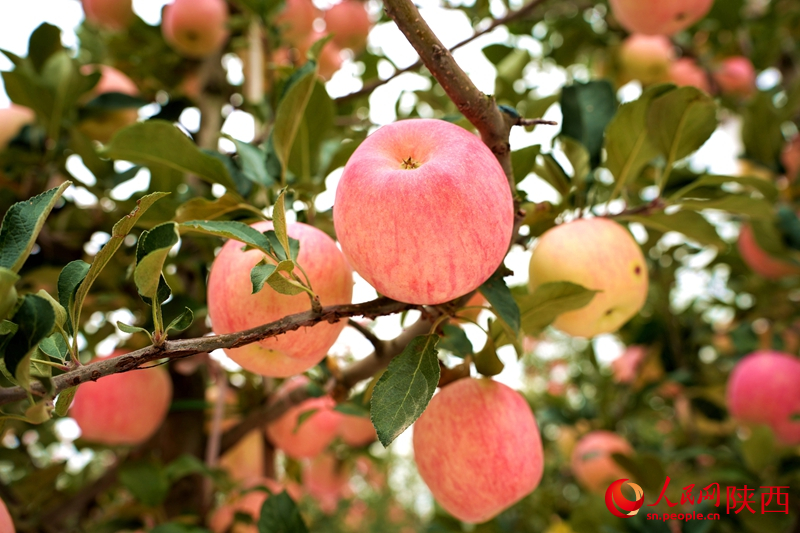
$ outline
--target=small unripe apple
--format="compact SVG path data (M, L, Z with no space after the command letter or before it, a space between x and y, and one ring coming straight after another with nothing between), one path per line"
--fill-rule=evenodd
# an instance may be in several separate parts
M204 58L219 50L224 44L228 36L227 22L229 16L227 3L223 0L175 0L164 8L162 20L162 32L166 41L177 51L184 56L192 58Z
M108 142L119 129L135 123L138 119L138 110L133 108L110 110L94 113L82 120L79 126L80 131L90 138L104 143ZM103 94L112 93L120 93L135 97L139 95L139 91L135 83L127 76L117 69L107 65L85 65L80 69L84 75L100 70L101 78L84 99L86 102Z
M316 500L323 512L330 514L334 512L340 499L349 495L350 491L348 468L333 455L329 453L323 453L314 458L303 467L302 477L304 490Z
M367 138L355 151L346 165L336 192L333 219L342 249L355 270L380 293L396 300L417 304L434 304L446 302L474 290L487 280L502 262L510 242L514 218L514 207L510 189L503 170L490 150L473 134L449 122L432 119L410 119L383 126Z
M0 532L7 533L15 533L15 527L13 521L9 512L4 502L0 498Z
M626 348L622 355L611 363L611 367L613 374L614 380L619 383L629 384L634 382L638 374L639 369L646 357L647 353L647 346L634 345Z
M209 519L209 526L214 533L258 533L257 523L261 514L261 509L269 494L262 489L254 489L259 486L267 487L274 495L280 493L283 489L280 483L268 478L259 478L253 480L245 485L245 489L253 489L236 495L214 511ZM253 519L253 524L246 524L240 521L234 525L234 520L237 513L249 515Z
M0 151L5 149L11 140L15 138L23 127L34 122L36 118L35 112L32 109L12 103L9 107L0 109Z
M613 459L612 454L617 453L625 455L633 455L633 449L626 439L615 433L603 430L590 432L580 439L573 450L571 457L571 466L573 474L579 483L592 492L603 493L611 482L630 475Z
M333 41L341 48L349 48L357 53L365 48L370 27L370 20L364 3L358 0L343 0L325 12L324 17L327 32L333 34Z
M582 308L559 315L553 323L557 329L574 336L588 337L616 331L642 308L646 299L648 288L648 274L644 257L638 244L624 227L606 218L579 219L552 228L541 236L532 254L530 265L530 286L531 292L544 283L566 281L578 284L590 289L601 291L595 294L590 303Z
M692 25L704 17L711 8L714 0L609 0L611 8L613 14L622 26L630 32L651 35L671 35Z
M272 443L289 456L296 459L313 457L321 453L334 439L338 431L342 415L334 410L335 402L329 395L316 398L311 398L291 408L279 418L267 425L266 432ZM305 386L309 380L304 376L298 376L284 382L276 392L273 401L277 401L298 387ZM310 416L297 425L301 414L314 411Z
M280 319L288 315L310 310L310 302L305 293L291 296L278 293L266 284L258 293L252 295L251 270L265 255L256 249L244 251L242 242L230 240L222 248L213 263L208 283L208 311L215 333L224 334L248 329ZM226 354L245 369L266 376L285 377L306 371L321 361L346 325L346 320L333 323L323 322L238 348L224 350ZM302 223L288 225L289 236L300 241L298 264L302 266L323 306L351 303L353 287L352 271L334 241L321 230ZM264 221L251 226L262 232L273 229L272 223Z
M118 31L126 29L131 23L134 17L132 7L132 0L82 0L83 9L87 20L93 25L102 28L114 31Z
M281 36L286 43L296 46L302 43L306 40L308 35L314 31L314 21L322 16L321 11L313 4L311 0L287 0L284 9L276 18L275 23L281 31Z
M256 478L260 478L264 472L264 436L260 429L254 429L242 438L239 442L223 455L220 457L219 466L227 471L231 479L246 482Z
M724 59L719 67L713 74L714 79L719 86L722 93L737 96L745 97L751 95L756 89L755 85L756 73L753 64L748 58L741 56L737 56Z
M796 134L792 139L785 144L781 154L781 161L784 167L786 178L791 181L796 180L800 174L800 134Z
M635 34L628 37L622 44L619 57L623 72L630 78L639 80L643 85L648 85L668 81L669 77L669 69L674 57L674 51L669 39L660 35L651 36L640 34Z
M362 447L373 442L378 438L374 427L370 419L366 417L347 415L342 415L339 430L339 435L344 443L353 447Z
M786 445L800 445L800 420L793 419L800 414L800 389L797 385L800 381L800 360L794 356L783 352L765 350L752 353L740 360L730 374L727 385L726 397L728 409L732 417L746 424L763 424L772 428L778 441Z
M773 257L760 247L756 240L755 236L751 227L747 224L743 224L741 227L737 245L740 254L743 260L751 270L766 279L775 280L786 277L800 275L800 266L778 258Z
M81 384L75 394L70 411L70 415L80 427L83 439L87 441L111 446L116 445L134 445L142 443L152 436L161 425L165 418L172 398L172 384L168 374L163 367L135 370L109 375L95 381ZM109 357L119 357L129 352L118 350Z
M489 520L533 491L539 484L543 471L543 451L537 423L527 402L519 393L500 383L487 379L464 378L446 385L433 398L427 408L414 424L413 445L416 464L420 474L438 503L448 512L461 521L479 523Z
M710 93L710 85L706 71L699 66L693 59L687 58L681 58L674 61L669 67L669 77L672 82L679 86L693 86L707 93Z

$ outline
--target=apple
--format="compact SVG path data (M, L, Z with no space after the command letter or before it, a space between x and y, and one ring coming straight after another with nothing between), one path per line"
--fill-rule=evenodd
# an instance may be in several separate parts
M436 304L448 301L477 289L502 263L510 241L514 222L514 207L510 189L503 170L490 150L475 135L449 122L433 119L410 119L383 126L367 138L355 151L346 165L336 191L333 216L335 228L343 251L356 271L381 294L400 301L416 304Z
M370 20L364 3L358 0L344 0L325 11L324 18L327 32L333 34L333 41L341 48L348 48L356 52L362 51L366 47L367 39L370 28Z
M373 442L378 438L374 427L370 419L366 417L347 415L342 415L339 427L339 435L344 443L352 447L362 447Z
M315 7L311 0L286 0L285 6L281 13L276 17L275 23L280 30L283 38L287 43L296 46L305 41L308 35L314 31L314 21L322 16L321 11Z
M175 0L170 4L165 6L162 19L162 32L165 39L178 53L190 58L205 58L219 50L225 43L228 37L227 23L229 14L227 3L223 0Z
M260 429L255 429L247 434L238 442L230 450L220 457L219 466L227 471L231 479L238 481L248 481L254 478L263 476L264 470L264 438Z
M542 235L533 251L530 263L530 292L545 283L567 281L598 291L586 307L560 314L552 324L558 329L573 336L590 337L603 333L616 331L642 308L648 292L648 274L644 257L639 246L624 227L606 218L578 219L550 229Z
M33 123L36 118L35 112L31 109L26 107L11 103L9 107L0 109L0 151L4 150L8 145L10 141L16 137L24 126Z
M222 248L213 263L208 283L208 311L215 334L224 334L248 329L280 319L288 315L310 310L310 302L305 294L291 296L278 293L266 284L258 293L252 294L250 271L265 255L256 249L243 251L244 244L231 239ZM334 323L324 322L238 348L224 350L228 356L244 368L252 372L273 377L286 377L306 371L321 361L346 325L346 320ZM353 287L352 271L334 241L319 229L302 223L288 225L289 236L300 241L298 264L302 266L323 306L351 303ZM262 221L251 226L262 232L273 229L272 222Z
M800 134L795 134L794 137L785 144L781 154L781 161L784 167L786 177L791 181L796 180L800 174Z
M331 514L335 511L340 499L349 495L350 491L349 482L349 473L344 464L333 455L329 453L321 453L303 466L302 474L303 486L308 494L317 501L321 510L327 514Z
M160 366L155 368L134 370L106 376L96 381L83 383L77 389L70 411L70 415L80 427L83 439L90 442L107 445L134 445L142 443L151 437L161 425L167 414L172 396L172 383L166 370ZM129 352L117 349L110 357L119 357Z
M704 17L711 8L714 0L609 0L612 13L622 26L630 32L651 35L672 35L692 25Z
M733 369L728 379L726 395L727 407L732 417L745 424L764 424L773 429L778 442L791 446L800 444L800 421L792 419L800 413L800 389L796 386L800 379L800 360L793 355L771 350L762 350L750 354L741 359Z
M324 45L318 57L318 74L323 80L328 81L341 66L343 62L339 46L332 40ZM297 46L297 53L300 57L299 64L304 64L308 52L311 46L317 41L326 35L318 32L312 32L307 38L301 41Z
M418 470L437 502L454 517L465 522L478 523L487 521L526 496L538 486L543 472L543 449L535 417L523 396L505 385L489 379L464 378L446 385L433 398L427 408L414 424L413 447Z
M86 19L94 26L114 31L124 30L130 25L134 18L132 6L132 0L82 0L82 4Z
M668 81L670 65L674 58L674 51L669 39L660 35L652 35L634 34L625 39L620 48L619 57L623 72L630 78L639 80L643 85L648 85Z
M751 270L766 279L775 280L786 277L800 275L800 266L770 255L758 245L751 227L747 224L743 224L741 227L737 245L740 254L743 260Z
M711 89L706 71L699 66L695 60L688 58L681 58L674 61L669 67L669 77L672 82L679 86L693 86L707 93L711 93Z
M0 498L0 532L7 533L15 533L15 527L11 516L4 502Z
M333 441L337 434L342 415L333 410L336 402L329 396L311 398L291 408L279 418L267 425L266 432L272 443L289 456L296 459L313 457L319 454ZM275 394L273 401L277 401L299 387L304 386L310 381L304 376L298 376L283 382ZM298 426L298 419L302 414L311 411L316 411L307 418Z
M138 120L138 110L134 108L126 108L124 109L110 110L94 113L82 120L79 126L80 131L90 138L106 144L118 130L134 123ZM127 76L117 69L106 65L84 65L81 69L82 73L86 75L99 70L101 74L100 80L84 98L84 103L100 95L110 93L120 93L135 97L139 95L139 91L135 83Z
M756 73L753 64L748 58L741 56L735 56L724 59L719 68L712 74L722 93L737 96L745 97L750 95L756 90L755 83Z
M624 352L616 359L611 364L614 379L617 383L632 384L636 378L639 370L647 355L647 346L634 345L626 348Z
M81 71L85 76L99 70L101 75L97 84L93 87L89 93L89 100L102 94L111 93L120 93L132 96L139 96L139 90L135 83L126 75L116 68L106 65L85 65L81 67Z
M573 450L571 457L571 465L572 471L577 481L592 492L603 493L611 482L629 476L623 468L612 458L612 454L617 453L625 455L633 455L633 449L626 439L615 433L608 431L591 431L580 439Z
M261 512L261 508L269 495L265 490L255 488L261 486L265 487L275 495L283 491L281 484L272 479L264 478L258 478L245 485L248 490L235 495L212 513L208 521L209 526L214 533L258 533L257 525ZM242 522L234 524L234 520L237 513L249 515L253 519L253 524L246 524Z

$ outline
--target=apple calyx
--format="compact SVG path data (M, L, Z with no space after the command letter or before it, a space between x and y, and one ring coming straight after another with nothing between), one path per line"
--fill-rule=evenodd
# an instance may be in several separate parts
M409 157L405 159L404 158L401 164L401 168L406 170L419 168L421 165L421 163L415 160L411 157Z

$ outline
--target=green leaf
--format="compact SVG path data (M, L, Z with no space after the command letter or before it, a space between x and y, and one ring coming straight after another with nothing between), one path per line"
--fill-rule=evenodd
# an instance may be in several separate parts
M784 237L774 221L770 220L757 220L750 220L750 225L753 231L753 235L759 247L763 249L768 254L774 258L796 264L800 264L791 254L784 241Z
M778 190L773 183L761 178L746 176L742 177L736 176L708 175L703 175L670 195L669 200L673 202L679 199L687 196L696 189L706 187L715 188L725 184L732 184L757 190L768 200L773 201L778 197Z
M59 394L55 404L55 413L59 416L63 417L67 415L70 406L77 390L79 386L73 386L62 391Z
M15 284L19 280L19 276L14 272L4 267L0 267L0 320L5 319L13 309L17 302L18 297Z
M536 158L540 153L541 149L541 145L532 145L512 152L511 157L515 183L519 183L520 182L531 173L536 162Z
M540 333L562 313L583 307L589 303L598 291L588 289L580 285L569 282L552 282L539 285L533 293L520 299L519 304L521 315L521 328L526 334L535 336Z
M136 256L136 266L134 272L134 280L140 295L144 298L151 300L157 299L158 303L162 303L172 294L162 275L163 266L171 249L180 240L175 222L167 222L142 233L137 245Z
M263 218L261 211L247 203L238 193L231 191L227 191L224 195L217 199L213 200L209 200L205 198L194 198L181 205L176 211L174 221L179 223L198 219L207 220L215 219L223 216L229 213L241 210L247 210Z
M482 52L487 59L494 65L496 66L515 49L503 44L492 44L483 48Z
M585 83L577 83L563 88L560 101L563 115L561 134L572 138L584 145L589 153L592 166L596 166L599 162L602 148L605 128L616 112L617 102L613 87L608 81L602 80Z
M292 147L287 165L288 170L294 175L299 183L309 183L314 176L324 177L328 174L319 175L319 168L323 161L322 144L334 123L335 111L335 106L327 92L323 83L317 80L305 109L299 128Z
M315 86L317 75L316 62L310 61L298 71L298 77L289 86L279 103L276 111L274 127L271 135L274 151L285 173L294 141L301 124L305 110Z
M14 315L13 320L18 327L17 331L8 342L5 352L4 359L5 366L23 388L29 389L28 374L28 363L31 353L44 338L50 335L55 324L56 317L52 306L49 301L36 295L29 294L23 297L21 304Z
M634 222L638 222L649 228L655 229L662 232L675 231L683 234L688 238L704 245L713 245L722 250L726 246L717 233L713 225L695 211L682 210L671 214L662 212L650 214L646 216L631 215L618 217L619 219Z
M250 273L252 288L252 294L255 294L261 291L268 278L275 272L276 265L267 263L262 260L252 268Z
M518 333L520 328L520 309L513 297L503 278L505 269L501 264L501 268L496 271L484 284L480 286L479 290L491 305L496 315L507 323L515 333Z
M746 157L755 161L769 168L775 169L779 161L784 139L782 131L782 124L787 120L773 104L774 93L765 91L758 91L749 101L742 115L742 125L741 134Z
M278 239L277 235L274 230L269 230L263 233L267 238L270 244L270 250L272 255L281 261L288 260L289 258L284 251L283 246ZM300 246L299 240L288 237L288 241L290 250L291 260L297 262Z
M180 227L194 231L227 239L234 239L259 250L270 256L270 243L266 236L257 230L241 222L229 221L212 221L194 220L181 223Z
M503 370L504 365L497 355L495 343L491 335L489 335L484 346L479 353L476 354L475 359L475 367L478 372L483 375L489 377L499 374Z
M63 327L67 317L67 313L65 308L57 301L45 290L41 289L36 295L42 298L49 302L53 309L55 316L55 326Z
M441 329L443 334L439 343L438 348L449 352L458 357L463 358L473 353L474 349L466 334L462 328L451 324L444 324Z
M115 324L119 329L125 333L132 334L138 333L142 333L146 334L148 338L152 340L152 336L148 330L144 328L136 326L129 325L120 321Z
M235 192L236 187L226 167L220 160L202 152L189 138L170 122L159 120L149 120L126 127L117 132L103 151L104 156L147 166L151 168L165 168L180 172L193 174L210 182L220 184Z
M296 434L302 424L310 418L314 414L320 410L318 408L314 408L302 412L297 418L295 426L293 429L292 434Z
M66 188L72 184L68 181L55 188L51 189L28 200L14 204L7 211L0 226L0 267L6 268L14 272L18 272L29 255L47 217Z
M727 194L719 198L706 200L685 199L680 202L682 209L698 210L709 209L714 209L747 216L753 219L760 219L769 220L773 218L772 204L766 200L743 195Z
M295 266L292 261L281 261L276 267L273 273L266 278L266 283L278 293L293 296L305 292L311 294L311 291L296 281L281 275L281 271L291 274Z
M229 135L222 135L234 143L239 159L243 174L251 181L266 187L270 187L275 184L275 180L268 174L266 166L266 152L257 147L245 142L237 140Z
M647 120L649 136L656 148L667 157L667 167L671 167L675 162L689 155L701 147L717 127L716 105L711 97L695 87L687 86L675 89L653 99L649 108Z
M371 400L371 419L382 444L386 447L418 419L429 403L438 385L440 370L436 347L439 337L434 334L417 336L406 347L401 354L394 358L376 384Z
M41 340L38 346L41 351L50 357L57 359L63 362L66 362L66 356L68 352L68 347L64 338L59 331Z
M740 442L741 454L747 467L754 472L761 472L776 463L779 456L776 449L776 445L773 430L763 424L750 428L750 434L748 438Z
M777 225L782 235L784 235L788 246L796 250L800 250L800 220L792 208L784 205L779 207L777 215Z
M192 323L194 317L191 308L185 307L184 311L177 317L170 322L165 331L168 332L171 330L178 332L186 330Z
M366 406L347 401L347 402L338 404L334 407L334 411L342 413L347 415L360 417L365 418L369 418L370 414L368 409Z
M301 516L298 508L295 503L285 490L279 494L273 495L267 498L262 506L260 516L258 522L258 533L308 533L308 529Z
M67 319L65 323L65 329L70 335L72 332L72 327L71 318L74 314L75 296L79 286L86 277L90 269L90 265L82 260L76 260L69 263L64 267L59 275L58 282L58 298L59 302L67 311Z
M29 44L28 48L29 52L29 58L35 70L40 71L48 59L55 53L63 49L61 41L61 30L56 26L47 23L43 23L34 30L29 39Z
M551 154L541 154L543 163L535 166L534 171L537 175L549 184L563 196L567 195L571 187L570 180L566 173Z
M285 196L286 192L284 188L279 195L273 207L273 211L272 215L274 231L285 253L284 257L291 253L291 249L289 245L285 209Z
M188 454L183 454L168 464L163 470L167 479L172 483L189 475L196 474L201 474L209 477L212 473L208 466L196 457Z
M573 172L572 179L575 181L583 181L586 177L591 169L590 162L590 158L587 150L582 144L570 137L563 136L559 138L562 149L573 167Z
M121 484L130 491L133 496L146 506L155 507L161 504L165 499L169 490L170 484L163 468L149 461L127 461L121 466L118 476Z

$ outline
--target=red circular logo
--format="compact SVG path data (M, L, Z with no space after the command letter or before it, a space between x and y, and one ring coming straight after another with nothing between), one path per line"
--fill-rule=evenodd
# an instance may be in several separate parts
M628 479L619 479L611 484L608 488L605 494L605 502L607 507L612 514L618 517L628 517L635 516L644 503L643 491L640 486L634 483L626 483L634 490L635 496L635 501L628 500L622 493L622 487Z

